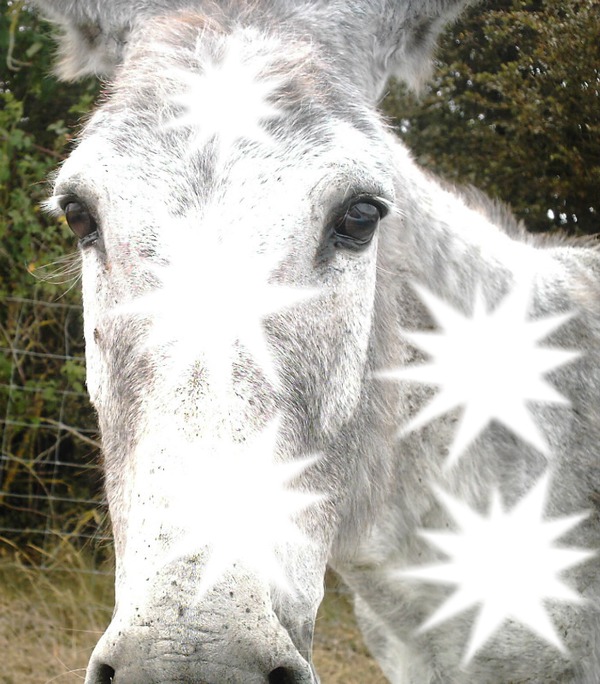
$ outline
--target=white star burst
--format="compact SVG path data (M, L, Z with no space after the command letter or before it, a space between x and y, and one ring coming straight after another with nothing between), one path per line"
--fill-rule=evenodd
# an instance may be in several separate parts
M324 496L288 487L290 483L318 460L315 456L278 463L275 456L279 420L274 420L260 434L240 445L226 439L214 443L213 448L200 449L198 445L190 445L188 462L185 468L185 476L176 480L177 503L171 505L167 512L175 521L193 519L193 531L178 541L169 554L168 562L182 555L188 555L194 547L208 549L208 562L204 569L198 590L201 594L213 587L236 562L241 562L282 589L293 593L279 558L288 545L302 547L311 543L296 524L295 518L306 509L322 500ZM189 488L188 492L180 490L182 485Z
M379 377L438 385L442 389L417 416L401 429L400 434L418 429L433 419L460 405L464 405L464 411L446 465L452 466L464 450L492 419L498 420L546 455L549 451L546 439L529 413L525 402L532 401L569 405L569 401L544 379L542 375L579 357L578 352L552 348L540 348L536 344L569 319L572 314L562 314L530 321L526 318L531 294L523 288L515 288L492 312L488 312L480 292L476 293L472 316L467 316L449 306L422 287L414 286L443 332L402 332L407 339L433 357L431 363L378 372Z
M145 346L149 349L160 348L167 353L170 362L165 369L176 383L182 374L200 360L208 372L215 392L224 391L230 381L236 343L240 343L248 350L274 387L278 387L278 377L262 323L265 317L294 306L317 294L315 289L300 288L269 282L281 260L281 253L253 253L238 240L219 240L217 227L207 225L205 231L183 223L170 226L170 240L166 247L166 265L154 265L151 270L162 283L151 292L115 309L113 314L126 313L141 314L150 318L151 326Z
M192 153L201 149L214 137L218 158L238 140L244 139L268 145L271 141L261 124L266 120L281 117L281 112L269 102L269 98L283 84L275 78L264 78L259 75L268 65L266 57L254 56L250 59L245 58L238 43L233 42L226 46L225 53L221 61L204 63L202 73L180 70L175 70L168 73L169 80L175 78L185 90L171 97L171 101L183 109L179 115L165 124L165 128L190 128L193 135L190 148Z
M583 513L547 521L541 519L550 476L545 475L509 513L504 512L498 493L493 493L489 517L483 516L436 487L436 495L460 528L460 532L421 532L422 536L452 559L446 563L398 571L394 575L459 586L456 590L421 627L419 631L425 631L478 603L481 608L462 662L465 666L506 619L516 620L536 633L560 651L564 648L543 606L543 599L554 599L580 605L584 600L557 577L561 572L595 555L592 551L552 547L552 543L574 527L588 515Z

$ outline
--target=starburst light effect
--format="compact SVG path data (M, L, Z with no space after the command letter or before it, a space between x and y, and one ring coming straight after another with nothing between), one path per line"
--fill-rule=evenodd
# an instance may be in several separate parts
M184 223L170 226L171 237L165 247L165 265L151 265L150 270L160 283L153 290L114 310L112 314L135 314L149 317L151 324L145 347L151 350L159 348L166 352L168 361L163 371L175 382L198 361L208 371L214 392L225 391L230 384L233 362L236 357L236 346L239 342L252 356L273 387L278 387L278 375L263 324L265 318L296 306L319 293L316 289L300 288L273 282L273 275L283 258L281 252L260 253L244 245L242 241L220 239L215 228L199 231L199 227Z
M177 493L163 515L170 516L175 525L181 520L189 520L193 515L193 532L188 533L171 548L167 562L189 554L192 548L208 549L208 560L197 591L203 594L220 581L236 562L240 562L281 589L294 594L280 560L287 547L307 548L311 543L297 525L297 517L308 508L323 500L324 496L294 488L291 484L316 462L318 457L313 456L281 462L276 459L276 450L279 420L275 418L263 430L241 445L225 438L210 445L189 445L183 477L176 478Z
M377 377L437 385L441 388L434 398L400 431L400 435L420 428L435 418L460 405L465 408L446 463L447 467L453 466L466 448L492 420L496 419L546 455L550 453L546 439L532 418L526 405L527 401L569 405L569 401L544 379L545 374L577 358L580 354L575 351L537 346L539 342L567 321L572 314L560 314L531 321L526 318L531 295L527 288L517 287L492 311L488 311L480 291L476 292L472 316L467 316L453 308L422 287L414 285L415 289L442 330L438 332L403 332L403 336L432 357L432 362L378 372Z
M242 54L241 45L233 40L225 48L221 61L207 61L203 64L201 73L179 69L169 71L168 78L179 83L183 91L171 96L171 102L181 108L179 114L165 124L166 129L186 128L191 131L190 153L201 150L214 137L218 160L237 141L242 139L268 145L272 142L263 125L265 121L282 116L282 112L268 100L283 85L280 79L262 76L269 64L266 57L254 55L251 59Z
M545 598L577 604L583 603L583 599L559 579L560 573L592 557L596 552L569 548L554 548L553 543L587 517L586 512L546 521L542 517L550 478L546 473L509 513L504 511L498 492L493 492L489 516L482 515L438 488L435 494L460 528L459 532L443 532L421 531L423 538L452 558L447 563L395 571L394 576L459 586L456 590L421 627L419 631L426 631L477 604L482 604L463 659L463 666L468 663L496 630L508 619L518 621L561 651L565 650L543 605Z

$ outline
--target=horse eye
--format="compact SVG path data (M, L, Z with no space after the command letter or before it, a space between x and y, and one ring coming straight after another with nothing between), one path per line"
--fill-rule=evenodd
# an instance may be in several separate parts
M382 217L382 211L380 207L370 202L364 201L360 201L349 207L342 221L335 231L336 235L342 244L348 244L358 246L369 244Z
M96 222L87 209L82 203L75 201L70 201L65 205L64 210L66 220L69 227L78 238L83 246L93 243L98 237L98 230Z

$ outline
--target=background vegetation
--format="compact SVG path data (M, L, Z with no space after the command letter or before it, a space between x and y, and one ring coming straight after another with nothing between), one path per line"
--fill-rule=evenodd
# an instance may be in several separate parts
M18 555L29 562L51 566L66 541L82 544L95 535L102 517L90 502L99 495L99 477L95 461L95 422L85 395L82 328L75 243L67 227L42 211L40 205L49 195L48 179L68 153L74 133L96 97L98 86L93 80L68 87L49 75L54 47L49 26L30 11L26 3L0 0L0 422L1 436L0 473L0 558Z
M451 28L441 43L435 76L419 99L409 96L400 88L393 88L383 106L397 122L399 131L422 165L457 183L474 185L509 204L531 231L563 229L572 234L600 232L598 189L600 185L600 25L598 0L489 0L473 7L460 23Z
M97 96L99 85L91 80L73 85L58 83L50 74L53 49L50 27L34 15L25 1L0 0L0 425L2 429L0 463L0 571L16 558L20 567L94 569L110 555L98 541L105 531L104 515L92 502L101 498L94 418L85 398L81 320L75 242L65 225L39 210L49 190L46 180L71 148L74 136ZM483 8L475 7L443 39L433 79L418 98L393 84L382 106L421 164L457 183L470 183L507 202L533 231L564 229L571 233L600 232L598 189L600 185L600 29L597 0L487 0ZM41 633L60 623L75 631L106 620L108 611L93 600L100 590L86 582L41 583L24 573L20 584L0 575L0 650L7 654L28 635L42 645ZM347 607L332 612L326 603L322 620L325 648L338 655L331 659L331 672L339 670L341 654L335 615L347 617ZM57 610L53 599L69 594L73 607L86 603L94 613L77 622L67 606ZM356 662L344 682L376 681L370 664ZM67 645L78 658L91 644L69 632ZM38 681L33 670L15 669L14 682ZM85 552L100 548L100 557L90 567ZM60 660L63 653L53 641L47 647ZM25 667L21 649L14 668ZM363 657L360 645L352 651ZM326 682L336 681L328 672Z

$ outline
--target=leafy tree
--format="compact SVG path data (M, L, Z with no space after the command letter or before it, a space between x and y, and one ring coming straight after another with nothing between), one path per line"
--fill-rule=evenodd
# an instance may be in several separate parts
M456 182L472 184L509 203L530 229L537 231L561 227L569 232L600 233L598 190L600 186L600 25L597 0L489 0L484 8L476 4L460 23L451 28L443 41L433 82L426 86L422 98L411 96L398 86L392 88L384 105L397 122L399 132L423 165Z

